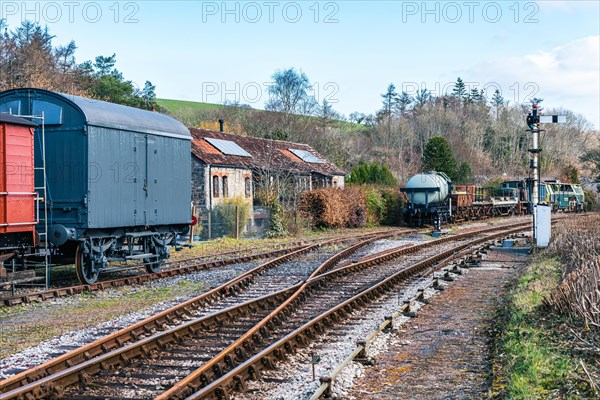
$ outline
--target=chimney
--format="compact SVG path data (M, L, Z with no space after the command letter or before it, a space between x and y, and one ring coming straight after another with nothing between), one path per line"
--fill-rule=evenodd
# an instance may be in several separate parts
M219 126L220 132L224 133L224 121L223 119L219 119L218 122L219 122Z

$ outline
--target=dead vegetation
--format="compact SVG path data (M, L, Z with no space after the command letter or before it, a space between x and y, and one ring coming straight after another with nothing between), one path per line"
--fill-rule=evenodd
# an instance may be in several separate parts
M600 268L600 215L590 214L563 220L555 228L550 248L538 254L520 274L518 280L507 297L506 306L497 317L499 332L495 354L493 398L502 399L566 399L599 398L600 392L600 327L599 322Z
M566 263L562 281L549 298L548 303L563 313L583 320L586 329L592 329L600 332L600 241L600 216L596 215L585 218L579 218L566 222L558 228L551 249L556 251Z
M344 189L325 188L303 193L300 199L299 208L302 216L310 220L312 225L318 228L362 227L366 226L367 218L366 199L363 191L355 187L348 187Z

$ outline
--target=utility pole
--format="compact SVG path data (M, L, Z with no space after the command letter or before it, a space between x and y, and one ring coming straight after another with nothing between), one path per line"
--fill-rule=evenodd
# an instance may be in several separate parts
M541 174L539 160L542 150L539 146L539 137L540 133L545 131L540 129L540 123L562 123L566 122L566 116L552 115L538 115L538 103L532 103L532 112L528 114L526 120L529 127L527 131L532 133L532 148L528 151L533 154L530 166L532 170L532 196L531 201L532 205L533 225L533 241L534 245L538 245L538 235L537 233L540 216L540 211L538 206L539 202L539 186L541 182Z

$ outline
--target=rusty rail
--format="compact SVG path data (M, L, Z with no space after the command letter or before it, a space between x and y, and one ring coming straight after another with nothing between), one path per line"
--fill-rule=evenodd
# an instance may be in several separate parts
M246 381L257 377L261 369L274 367L275 361L285 359L287 353L296 353L296 348L307 345L309 340L325 330L327 326L332 326L353 311L364 306L367 302L381 296L387 290L391 289L398 283L410 276L420 272L451 256L455 252L497 237L503 237L527 229L528 225L475 240L448 250L415 264L400 271L329 310L303 325L244 362L203 388L198 388L195 393L182 396L178 395L170 398L185 398L189 400L205 398L227 398L233 390L246 388Z
M220 377L220 371L226 371L231 362L225 362L246 349L251 346L250 342L262 337L267 337L271 331L291 314L290 307L298 306L305 296L305 290L314 284L321 283L327 277L337 276L393 259L401 255L410 253L439 244L468 238L480 234L496 231L500 228L504 230L518 226L517 231L529 226L529 223L490 228L435 240L424 244L410 247L403 247L395 251L387 251L383 255L377 254L365 260L316 276L317 271L291 296L275 310L216 356L204 364L190 375L156 398L156 400L177 399L186 398L196 392L202 397L218 389L217 396L226 396L231 387L244 387L246 379L251 378L257 374L256 369L257 360L262 360L262 357L255 356L241 364L249 366L241 376L238 367ZM483 240L489 240L489 236L456 247L417 264L394 275L398 277L405 276L450 256L454 253ZM277 358L282 358L285 352L293 352L289 345L285 350L281 348L283 344L272 349L277 351ZM381 288L381 283L366 291L372 293L373 288ZM267 358L267 364L271 365L274 361ZM510 233L510 231L496 234L500 236ZM289 344L288 336L282 343ZM390 278L382 282L389 282ZM195 394L192 398L198 398ZM205 389L200 389L204 385Z
M271 257L275 257L299 250L308 245L297 246L266 252L220 260L216 260L204 262L198 262L198 259L206 257L190 258L182 260L172 261L171 264L181 264L190 263L190 264L162 270L156 273L148 273L129 276L95 283L90 285L86 284L82 284L69 287L54 288L47 290L7 297L0 298L0 304L8 307L23 304L46 301L51 299L65 297L83 293L136 284L142 284L156 279L167 278L222 266L253 261ZM359 239L365 237L385 234L391 232L398 232L398 230L384 230L356 236L343 236L336 238L326 240L320 243L341 242L355 238Z
M77 353L78 359L69 359L65 354L32 370L24 372L1 383L8 392L0 395L0 399L15 398L19 396L38 398L60 394L64 386L77 382L86 382L92 374L96 373L101 369L125 363L133 357L148 354L150 343L155 343L159 348L172 340L179 340L183 337L208 327L206 320L200 319L200 325L195 325L193 321L144 338L128 345L129 340L135 340L150 334L153 330L175 318L179 319L187 313L181 305L179 311L169 310L159 314L162 318L158 323L151 322L149 326L144 321L109 336L112 347L100 344L100 340L68 354L73 355ZM294 286L281 292L287 297L294 291L297 295L302 287L345 273L360 266L373 265L375 257L317 276L316 275L327 270L326 266L319 267L304 284ZM219 288L220 292L218 297L242 288L244 284L249 284L247 277L243 275L237 278L235 283L229 282L210 292L215 295ZM432 241L424 245L431 245L499 229L507 229L507 225ZM234 308L205 318L213 317L219 323L236 316L238 312ZM398 249L396 256L415 251L423 245ZM337 254L324 263L330 267L344 256ZM384 261L393 257L393 253L388 252L383 257ZM93 348L101 351L96 354L89 351ZM346 255L350 253L349 248L341 252ZM284 297L279 297L277 303L283 302ZM320 243L309 247L325 245ZM5 384L13 382L10 388ZM271 305L275 303L271 297ZM183 304L194 302L191 300ZM309 251L305 249L298 251Z
M399 307L397 311L390 316L386 316L383 322L364 339L356 341L356 347L352 353L328 376L319 378L321 384L309 399L312 400L318 400L323 396L327 397L330 393L331 388L336 379L347 366L353 361L358 358L366 358L366 351L368 344L372 342L378 334L388 329L392 328L394 322L399 316L404 315L417 316L411 310L411 304L417 301L423 301L424 297L424 293L427 288L432 288L438 291L442 289L439 285L439 278L433 275L431 280L425 285L418 289L416 295L406 301ZM449 272L453 272L459 274L460 268L470 268L469 264L470 260L478 259L483 251L492 245L488 241L476 250L466 250L450 256L446 259L439 262L436 267L436 272L443 268L444 275ZM446 268L450 263L453 263L452 267Z
M22 372L0 382L0 391L6 395L0 395L0 399L12 398L11 392L21 396L25 393L32 393L35 398L47 394L48 390L42 387L44 378L54 375L59 377L61 372L69 370L75 366L84 365L84 369L91 365L101 357L118 349L128 348L132 346L131 342L134 342L154 331L160 330L169 323L175 320L179 320L186 315L190 315L190 311L208 305L221 298L243 290L248 286L257 275L292 258L323 246L350 240L349 238L340 239L338 238L306 246L277 258L252 269L215 288L196 297L112 334L106 336L75 350L48 361L30 370ZM368 234L357 237L366 239L336 254L322 264L319 269L326 268L372 242L380 239L414 231L397 230L378 235ZM225 312L226 317L230 318L234 309ZM215 318L223 319L222 313L216 313ZM280 293L286 293L291 289L286 289ZM68 379L65 384L72 384ZM48 388L57 386L49 384Z

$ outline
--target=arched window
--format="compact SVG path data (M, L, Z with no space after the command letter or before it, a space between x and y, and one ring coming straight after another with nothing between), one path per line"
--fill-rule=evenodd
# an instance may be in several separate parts
M228 178L227 176L223 176L222 179L223 193L223 197L226 198L227 198L229 194L228 191Z
M218 176L213 176L213 189L213 197L216 198L220 197L220 181Z

